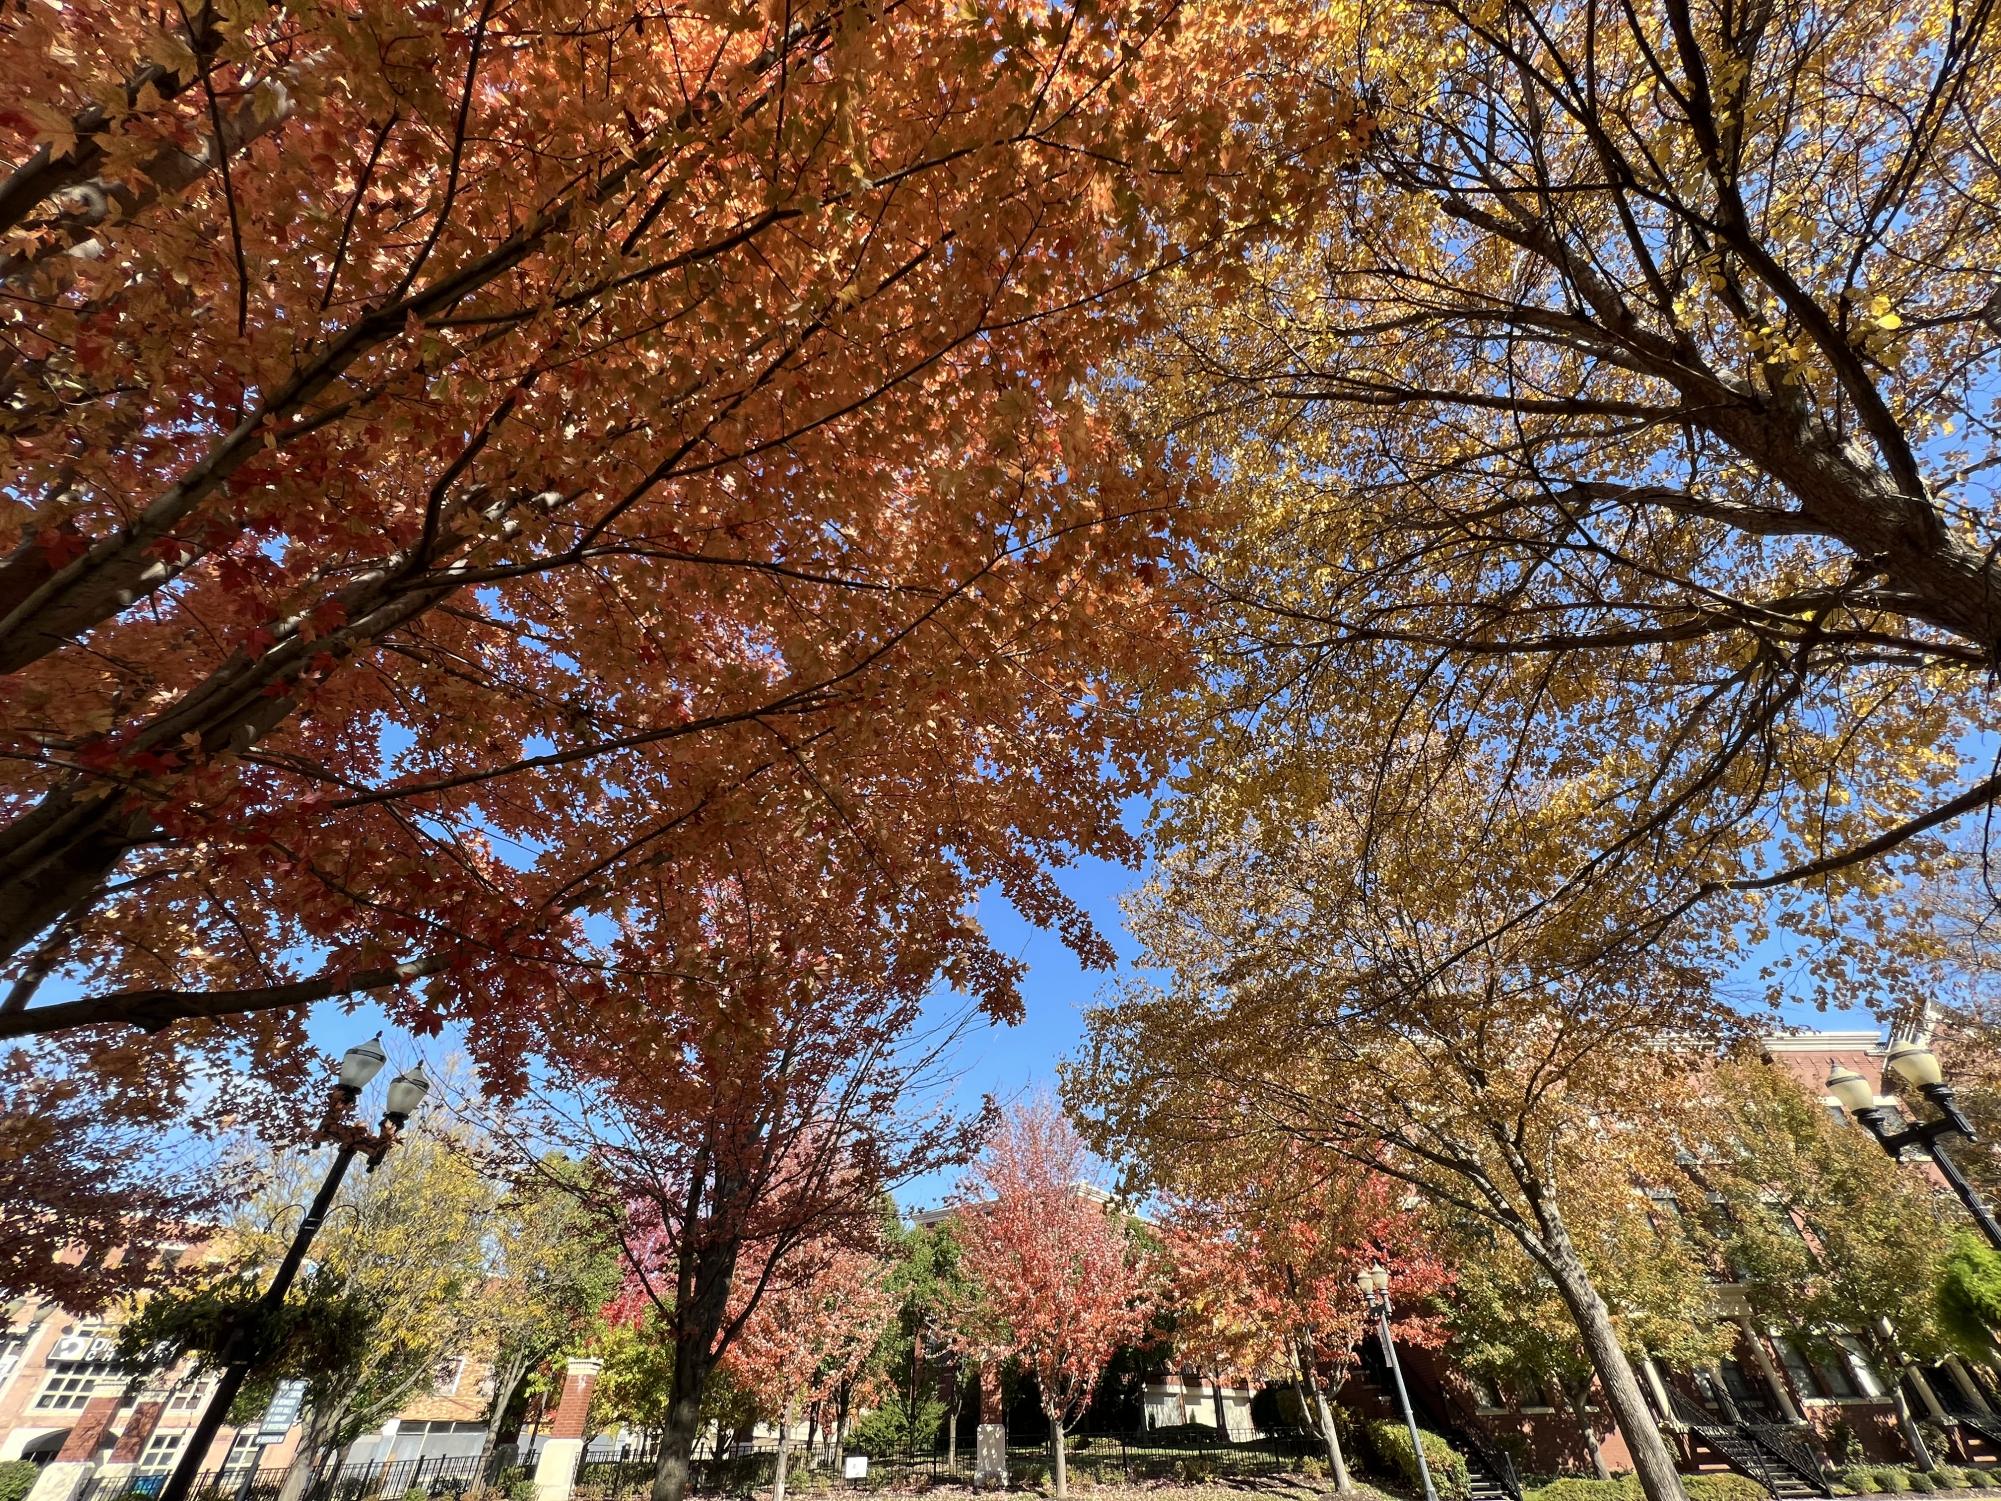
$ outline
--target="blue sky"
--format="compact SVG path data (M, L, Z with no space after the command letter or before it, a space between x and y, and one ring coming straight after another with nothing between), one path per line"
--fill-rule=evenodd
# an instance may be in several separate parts
M1053 1086L1056 1062L1073 1051L1082 1037L1082 1012L1116 976L1105 971L1085 971L1054 933L1042 931L1023 920L998 893L989 892L981 902L979 915L996 947L1026 963L1024 1020L1014 1027L989 1027L970 1033L961 1046L955 1088L957 1103L970 1108L986 1093L1006 1102L1042 1086ZM1134 963L1138 946L1122 924L1118 897L1141 881L1141 873L1109 862L1086 859L1054 872L1058 885L1089 912L1120 955L1123 967ZM380 1013L368 1007L349 1016L330 1002L317 1008L311 1030L316 1040L334 1054L382 1028ZM419 1056L438 1062L454 1050L451 1032L436 1039L411 1040L387 1030L384 1041L394 1066ZM1874 1027L1874 1019L1863 1013L1825 1011L1803 1003L1781 1008L1789 1021L1817 1028ZM912 1183L897 1196L906 1209L936 1206L952 1188L950 1174ZM1748 954L1738 990L1757 989L1756 968L1776 952L1770 945ZM1136 828L1145 811L1135 804L1127 809L1128 822ZM941 1010L958 1004L955 998L940 997Z

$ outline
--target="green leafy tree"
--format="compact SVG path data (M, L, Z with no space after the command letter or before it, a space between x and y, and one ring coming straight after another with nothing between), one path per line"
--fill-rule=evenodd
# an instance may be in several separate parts
M1938 1316L1942 1330L1960 1354L1983 1363L1992 1362L2001 1346L2001 1255L1968 1231L1955 1237L1946 1255L1937 1292Z
M612 1323L599 1332L593 1350L604 1365L593 1394L593 1416L600 1421L653 1432L663 1424L672 1399L674 1363L672 1343L659 1326L663 1321L658 1313L646 1309L635 1323Z
M1820 1098L1780 1068L1743 1058L1719 1066L1689 1110L1679 1132L1689 1153L1687 1193L1707 1199L1707 1210L1691 1219L1731 1270L1758 1316L1835 1363L1867 1356L1886 1376L1904 1437L1922 1466L1934 1462L1903 1390L1903 1377L1914 1365L1938 1360L1952 1351L1936 1300L1952 1238L1945 1207L1921 1174L1888 1158L1865 1133L1833 1122Z
M617 1240L586 1212L577 1181L593 1169L554 1152L546 1156L502 1199L493 1218L492 1264L480 1294L482 1338L489 1344L493 1390L485 1444L492 1447L530 1372L566 1350L582 1348L602 1326L602 1310L618 1290L621 1273Z
M892 1225L886 1245L894 1261L888 1285L899 1301L898 1313L879 1346L877 1366L890 1380L893 1396L855 1426L854 1441L882 1449L929 1449L944 1425L948 1470L956 1457L957 1428L967 1381L955 1336L955 1318L978 1294L961 1264L962 1248L955 1225L950 1220L906 1229Z
M1514 1245L1440 1214L1440 1234L1458 1242L1449 1256L1456 1279L1443 1303L1454 1363L1496 1385L1558 1396L1573 1418L1588 1463L1599 1478L1611 1478L1600 1448L1609 1425L1594 1407L1595 1370L1572 1315L1551 1279ZM1732 1338L1716 1317L1705 1265L1687 1239L1649 1216L1637 1191L1615 1184L1598 1211L1576 1221L1575 1233L1631 1361L1652 1355L1680 1367L1702 1366L1724 1355Z

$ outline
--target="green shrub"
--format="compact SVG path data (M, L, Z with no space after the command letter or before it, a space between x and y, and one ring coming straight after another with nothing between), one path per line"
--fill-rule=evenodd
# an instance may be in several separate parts
M1571 1477L1557 1479L1527 1493L1524 1501L1635 1501L1641 1494L1636 1477L1628 1475L1617 1479L1606 1480Z
M1871 1471L1878 1484L1878 1488L1885 1493L1896 1494L1906 1493L1912 1490L1910 1473L1900 1467L1892 1466L1876 1466Z
M518 1478L508 1480L505 1484L505 1493L508 1501L534 1501L536 1489L532 1476L524 1474Z
M1745 1476L1733 1472L1683 1476L1684 1489L1691 1501L1765 1501L1769 1494L1763 1486Z
M1865 1466L1850 1466L1838 1472L1836 1481L1858 1495L1872 1495L1881 1492L1880 1482L1872 1469Z
M1406 1425L1388 1420L1380 1420L1369 1424L1365 1430L1370 1450L1383 1470L1415 1490L1422 1490L1422 1481ZM1466 1461L1441 1436L1420 1429L1426 1462L1434 1485L1442 1501L1466 1501L1470 1494L1470 1477Z
M1976 1466L1968 1466L1963 1468L1962 1472L1970 1489L1983 1489L1991 1487L1995 1482L1995 1477L1985 1470Z
M429 1491L421 1485L412 1485L403 1493L402 1501L429 1501Z
M0 1501L21 1501L32 1488L40 1471L38 1466L28 1460L16 1460L0 1463Z

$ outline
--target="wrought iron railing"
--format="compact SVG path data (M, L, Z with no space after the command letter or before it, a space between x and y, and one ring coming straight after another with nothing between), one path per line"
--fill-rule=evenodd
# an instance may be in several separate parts
M1680 1392L1668 1388L1673 1418L1706 1442L1716 1454L1776 1495L1782 1473L1825 1493L1827 1478L1819 1453L1801 1429L1788 1425L1736 1421L1701 1406Z

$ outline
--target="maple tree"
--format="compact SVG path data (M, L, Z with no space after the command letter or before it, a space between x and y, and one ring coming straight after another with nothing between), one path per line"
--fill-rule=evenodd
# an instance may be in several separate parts
M1219 1440L1231 1436L1225 1396L1225 1382L1252 1376L1278 1362L1284 1342L1261 1312L1251 1274L1249 1249L1228 1229L1183 1205L1177 1206L1161 1233L1160 1257L1166 1270L1161 1302L1170 1312L1172 1357L1180 1368L1203 1371L1211 1380L1214 1423Z
M1285 1140L1407 1183L1438 1207L1503 1233L1551 1280L1572 1316L1650 1501L1677 1501L1681 1485L1595 1278L1588 1225L1594 1199L1673 1176L1672 1149L1652 1110L1662 1035L1673 1034L1684 1055L1745 1025L1711 990L1721 936L1682 925L1656 929L1646 947L1621 940L1654 896L1645 886L1595 888L1588 903L1551 895L1524 919L1521 904L1562 884L1577 789L1557 784L1502 800L1488 777L1445 773L1419 755L1374 769L1382 797L1398 799L1399 818L1386 827L1304 746L1276 745L1241 778L1194 781L1165 819L1174 841L1129 912L1158 983L1141 981L1087 1015L1087 1049L1071 1070L1070 1094L1097 1151L1150 1162L1218 1154L1231 1163ZM1268 795L1259 818L1241 817L1246 780Z
M159 1259L168 1249L202 1239L244 1184L198 1139L177 1151L159 1139L185 1103L181 1098L94 1077L24 1048L0 1056L0 1299L43 1296L77 1315L95 1311L111 1300L163 1280Z
M293 1062L305 1003L377 990L396 1024L423 1033L454 1017L498 1085L521 1084L525 1040L589 1012L602 1030L703 941L701 904L631 894L700 891L762 865L783 920L803 929L828 908L875 913L883 930L856 968L893 946L1012 1015L1014 969L962 914L987 886L1097 960L1109 952L1046 870L1075 852L1129 856L1116 802L1156 767L1164 729L1132 714L1121 675L1177 671L1172 610L1156 585L1187 527L1135 474L1198 476L1159 445L1132 447L1092 403L1084 379L1146 320L1162 268L1226 263L1350 146L1347 106L1272 85L1320 36L1310 6L1280 24L1247 0L821 4L719 14L710 6L367 2L339 12L202 4L177 17L131 0L94 0L7 16L0 219L12 314L0 380L10 479L0 503L0 669L8 675L0 845L0 946L23 979L0 1014L0 1037L186 1018L145 1064L164 1078L198 1045L247 1044L267 1068ZM38 1004L33 982L55 972L89 993Z
M1230 742L1249 724L1283 727L1360 769L1411 735L1506 767L1496 792L1597 769L1566 867L1581 881L1628 861L1676 868L1665 907L1714 902L1706 921L1746 921L1733 893L1763 894L1764 917L1810 934L1811 973L1848 1002L1898 1007L1915 974L1899 885L1943 857L1942 828L1996 800L1994 667L2001 634L2001 528L1992 481L2001 309L1986 271L2001 250L1987 147L2001 90L1989 9L1843 3L1811 9L1697 0L1552 10L1524 0L1390 0L1345 11L1347 79L1370 99L1372 130L1354 168L1319 201L1324 236L1258 262L1253 285L1225 300L1191 280L1181 317L1129 365L1132 421L1196 448L1223 481L1215 541L1199 565L1213 585L1208 685L1191 708Z
M785 1267L782 1284L766 1288L729 1352L726 1366L735 1383L750 1396L761 1416L778 1425L778 1443L772 1501L784 1501L792 1433L800 1404L817 1405L845 1390L866 1365L897 1310L889 1284L891 1265L878 1248L831 1243L803 1248ZM838 1427L833 1440L836 1455L843 1447Z
M1013 1357L1035 1378L1042 1411L1049 1421L1055 1497L1067 1497L1065 1426L1087 1407L1102 1369L1118 1347L1145 1335L1157 1297L1156 1276L1110 1203L1090 1185L1090 1166L1080 1138L1053 1099L1041 1095L1004 1113L957 1191L955 1216L963 1270L980 1296L958 1319L957 1338L967 1354L987 1368Z
M750 897L748 879L708 894L708 952L683 955L681 975L625 998L630 1024L564 1037L539 1104L519 1112L509 1134L516 1144L560 1142L596 1170L572 1186L591 1217L618 1239L627 1274L616 1314L628 1325L645 1309L671 1375L653 1492L657 1501L683 1497L709 1382L773 1288L785 1286L796 1257L826 1255L833 1245L873 1246L883 1195L899 1182L967 1160L983 1120L958 1116L936 1103L937 1061L959 1030L919 1027L931 973L923 958L875 983L857 983L839 965L841 950L867 915L826 913L805 942Z

